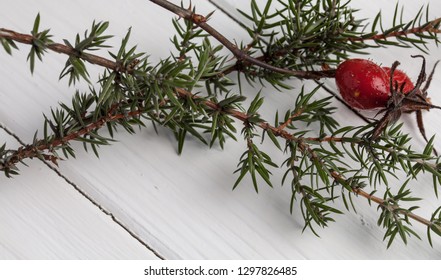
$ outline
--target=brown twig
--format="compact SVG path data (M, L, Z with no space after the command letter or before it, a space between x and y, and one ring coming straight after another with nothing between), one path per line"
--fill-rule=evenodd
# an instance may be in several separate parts
M84 52L80 53L73 48L69 46L63 44L57 43L51 43L46 45L46 48L58 53L65 54L70 56L74 56L82 59L92 64L94 64L110 69L123 72L119 67L119 65L113 61L99 56ZM0 28L0 38L3 38L15 41L21 43L31 45L33 44L34 37L32 35L19 33L14 31L3 28Z
M281 131L282 130L283 130L289 125L292 123L293 119L301 115L304 112L301 110L299 110L293 114L283 123L276 128Z
M87 135L91 132L99 129L107 123L130 117L134 117L142 114L144 112L140 109L129 112L125 114L121 113L113 114L113 112L122 104L118 103L112 106L109 110L108 115L99 119L79 130L66 135L60 138L56 138L52 141L48 143L45 141L40 141L35 145L30 145L22 146L12 154L7 162L0 165L0 170L13 166L19 162L27 158L33 158L41 155L47 159L55 160L52 156L46 155L42 152L47 151L53 151L55 147L61 146L71 141Z
M416 221L429 227L433 226L437 227L438 230L441 230L441 226L435 225L430 221L414 213L409 211L403 210L396 206L392 206L392 210L396 210L401 214L406 216ZM384 207L386 203L386 201L385 200L381 198L368 193L358 187L353 187L352 190L355 194L362 196L370 201L372 201L379 205L381 206L379 207ZM340 174L334 171L330 173L334 179L339 182L343 182L347 180L346 179Z
M396 31L385 34L377 34L370 37L365 38L361 37L353 37L345 38L348 40L352 42L356 42L368 40L378 40L397 37L412 35L412 34L425 33L429 32L430 33L441 33L441 30L437 27L436 26L440 24L441 20L441 18L438 18L434 20L423 26L415 27L407 30L401 31Z
M418 222L427 226L432 226L432 223L428 220L420 216L415 214L412 212L402 210L398 210L398 208L399 207L393 207L395 211L397 209L399 213L407 216ZM369 200L374 202L380 205L384 205L385 201L382 199L366 192L359 188L355 188L357 189L353 189L354 193L355 193L364 197ZM437 226L438 229L441 230L441 227Z

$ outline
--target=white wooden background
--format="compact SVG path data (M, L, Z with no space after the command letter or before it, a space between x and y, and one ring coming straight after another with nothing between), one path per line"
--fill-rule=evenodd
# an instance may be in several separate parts
M27 160L28 167L20 165L21 175L10 179L0 176L0 259L297 259L441 259L441 238L434 236L434 248L430 247L425 237L425 228L417 225L422 241L413 238L406 247L399 239L387 250L382 238L385 231L376 225L378 214L375 206L369 206L364 198L355 199L358 212L335 216L337 222L325 229L319 229L320 239L307 230L302 234L303 221L299 212L289 215L290 188L279 184L283 170L274 170L274 190L261 186L259 194L255 193L249 181L244 181L237 190L231 191L236 175L232 174L245 147L243 142L227 141L225 151L218 148L209 149L191 139L186 143L183 155L178 156L173 136L163 129L157 136L150 127L134 135L118 132L115 145L100 148L100 159L84 151L81 144L73 144L77 149L77 158L62 161L56 172L38 160ZM65 39L73 40L75 34L89 28L94 19L110 21L109 33L116 36L110 41L116 47L130 26L132 30L131 44L138 44L138 50L151 54L152 61L168 56L172 48L169 39L174 33L171 21L174 15L145 0L50 1L0 0L0 26L28 34L38 11L41 16L41 28L50 28L56 42ZM27 143L31 141L35 131L42 128L43 113L47 113L60 102L69 102L74 89L67 86L67 81L57 79L67 57L49 52L44 58L44 63L37 63L35 74L31 76L26 59L28 46L19 45L21 51L14 51L12 58L0 50L0 122L8 131L0 128L0 144L7 142L8 147L13 148L19 144L12 134ZM417 77L420 61L410 59L410 54L418 54L417 49L377 49L368 57L387 65L398 59L410 77ZM414 195L426 198L417 213L428 218L441 202L433 193L430 176L422 176L418 182L412 182ZM262 114L271 120L276 107L283 112L295 98L296 89L280 93L271 88L262 88L266 101ZM218 9L209 22L232 40L247 42L247 35L235 22ZM205 14L220 7L241 19L235 8L249 9L249 1L218 0L216 6L207 1L194 0L198 13ZM395 8L395 1L354 1L352 5L361 9L360 17L373 18L381 7L385 16ZM441 1L400 1L406 5L405 18L411 18L422 4L431 2L431 19L441 15ZM339 107L337 118L342 124L361 125L361 120L335 99L334 105ZM440 110L424 114L428 136L437 133L441 116ZM430 90L434 104L441 104L441 70L436 74ZM425 145L416 129L413 117L405 117L406 126L415 136L413 145L417 148ZM441 57L440 49L430 45L431 55L427 57L429 68ZM279 165L283 160L283 156L265 145ZM102 69L90 65L91 74L95 77ZM248 87L247 91L251 97L261 88ZM86 84L78 84L78 89L87 90ZM329 80L326 84L335 90L334 82ZM438 136L436 143L440 151L441 140ZM298 89L301 83L292 81ZM336 207L345 210L339 202Z

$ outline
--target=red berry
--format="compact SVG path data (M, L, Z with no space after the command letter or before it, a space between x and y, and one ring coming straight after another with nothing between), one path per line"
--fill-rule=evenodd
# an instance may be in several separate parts
M373 62L365 59L349 59L340 64L337 69L335 77L337 86L342 97L351 107L361 109L369 109L385 107L390 96L389 83L389 75L384 69Z
M395 68L393 78L394 82L393 86L395 86L395 82L399 83L398 84L398 91L402 90L401 89L401 86L404 84L402 91L403 93L407 93L411 91L414 87L414 85L410 79L407 74L400 70L396 69ZM390 67L382 67L386 72L388 76L388 81L390 78L390 74L391 70Z

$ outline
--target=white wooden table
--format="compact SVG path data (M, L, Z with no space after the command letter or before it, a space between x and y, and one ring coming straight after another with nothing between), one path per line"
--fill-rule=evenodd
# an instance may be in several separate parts
M335 205L346 213L335 217L336 222L328 228L319 230L320 239L307 230L302 235L303 221L299 212L289 215L290 187L279 185L284 170L274 170L274 190L262 186L258 195L246 179L235 191L231 190L237 175L232 174L245 147L243 141L228 140L224 151L219 148L209 149L196 141L189 139L181 156L177 156L175 138L162 128L157 136L150 126L133 136L121 131L116 136L116 144L100 148L100 158L84 151L81 144L73 144L77 151L77 158L60 162L56 172L38 160L27 160L28 168L20 164L21 174L11 179L0 176L0 259L297 259L441 259L441 238L435 236L433 249L425 239L425 228L417 225L418 232L424 240L411 239L407 246L397 240L388 251L382 239L384 231L376 225L378 214L375 206L369 206L365 198L356 199L358 213L345 211L341 203ZM168 56L172 47L169 39L175 33L170 20L175 16L147 1L136 0L55 1L0 0L0 26L28 34L38 11L41 16L41 28L51 28L54 41L73 40L75 34L89 28L94 19L110 21L109 34L116 35L110 42L116 47L132 26L131 44L138 44L138 50L151 54L151 59L155 61ZM31 142L35 131L42 129L43 113L48 113L61 102L68 102L75 89L68 87L67 80L57 80L66 56L49 52L44 58L44 63L37 62L35 74L31 76L26 59L28 46L19 45L20 51L14 51L12 57L0 50L0 123L9 130L0 129L0 145L6 141L9 148L19 147L19 143L11 133L27 144ZM375 49L369 57L386 65L398 59L411 77L416 77L420 64L409 58L417 49ZM426 199L418 213L427 218L441 203L433 194L430 176L422 176L417 183L413 182L413 194ZM280 93L271 88L261 88L266 100L262 114L272 119L275 107L283 111L294 98L295 90ZM237 41L247 40L247 34L233 20L218 9L209 22L228 37ZM353 6L361 8L361 17L373 18L381 6L384 14L392 13L395 1L353 1ZM441 1L401 1L406 5L405 16L410 18L422 4L430 2L433 19L440 16ZM345 125L364 123L336 99L333 104L339 108L337 120ZM249 9L249 1L218 0L213 2L243 21L234 8ZM440 110L424 114L428 136L439 131ZM437 72L431 87L432 102L441 105L441 71ZM422 147L424 143L419 135L413 118L405 117L406 129L415 134L414 147ZM198 13L205 14L217 8L209 1L194 0ZM441 57L441 50L433 45L428 60L429 68ZM281 165L284 156L274 151L274 160ZM92 78L103 70L90 65ZM261 89L257 86L246 90L251 97ZM86 91L88 86L81 82L76 88ZM328 80L327 85L335 90L334 81ZM291 81L299 89L300 81ZM441 141L438 136L436 144L440 149ZM264 146L272 153L272 146Z

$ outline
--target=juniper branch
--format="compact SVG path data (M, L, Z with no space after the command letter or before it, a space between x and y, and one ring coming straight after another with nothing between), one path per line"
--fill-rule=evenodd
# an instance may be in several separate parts
M21 147L14 152L10 152L8 161L0 165L0 170L11 167L27 158L41 157L55 161L54 157L45 153L45 151L49 152L56 147L64 145L69 142L101 128L107 123L130 117L139 116L145 112L141 109L131 111L124 114L120 113L115 113L118 107L122 103L114 103L105 116L91 123L79 130L60 138L55 138L51 143L46 143L42 140L33 145L28 145ZM319 143L324 142L348 142L361 145L366 141L362 138L344 137L336 137L332 136L323 138L317 137L297 137L286 130L286 127L291 124L294 118L303 114L301 109L292 114L288 120L276 127L265 121L258 122L256 125L265 131L269 131L276 136L290 142L296 142L301 152L307 155L324 166L325 165L307 142L315 142ZM105 58L96 55L85 53L78 53L75 49L65 45L57 43L52 43L46 46L52 51L72 56L76 56L89 62L109 69L115 71L131 73L131 71L123 68L115 62ZM204 99L200 103L214 111L220 111L233 117L242 122L248 122L249 116L246 112L231 108L225 109L217 103ZM0 33L1 37L25 44L32 44L33 36L19 33L1 28ZM385 204L383 199L369 194L363 191L359 188L352 188L353 192L362 196L381 205ZM176 95L182 98L191 98L195 100L200 98L184 88L175 88ZM413 213L404 213L400 212L419 222L428 226L432 225L429 221ZM346 180L343 175L335 171L330 171L331 177L338 181L342 181ZM438 166L425 162L419 159L414 159L417 163L429 165L434 169ZM160 106L165 106L168 100L163 100ZM378 146L380 149L384 147Z
M52 151L56 146L64 145L69 142L87 134L91 131L96 130L102 127L107 123L122 119L141 115L143 111L142 109L129 112L126 114L117 113L116 115L111 113L116 110L119 104L115 104L109 112L107 116L101 118L93 122L82 129L73 133L67 135L59 139L55 138L51 143L45 143L44 140L38 141L36 145L28 145L20 148L9 157L9 161L0 165L0 170L13 165L27 158L39 157L43 156L44 158L53 160L53 156L45 155L43 151ZM283 125L280 127L274 127L264 120L256 124L263 130L270 130L273 134L286 140L296 142L300 151L321 164L325 166L322 160L306 142L305 139L296 137L292 134L285 130ZM364 191L360 187L353 186L350 191L378 204L383 207L386 202L382 199ZM399 213L427 226L435 226L439 231L441 227L420 216L408 211L398 210ZM249 115L242 111L230 109L223 112L243 122L248 121ZM331 169L329 175L339 183L346 184L347 179L340 173ZM178 88L176 93L182 97L198 98L190 92L183 89ZM211 101L206 100L201 103L214 110L222 110L222 107ZM344 138L329 137L322 139L324 141L344 141ZM306 138L306 140L318 140L314 138ZM398 207L394 207L392 210L398 209ZM347 138L352 142L354 140Z
M351 192L376 203L383 209L403 217L414 219L441 235L440 218L430 221L396 205L389 205L387 200L362 191L362 184L348 185L347 170L341 169L326 158L329 151L319 150L322 143L332 144L337 142L366 149L373 162L383 164L389 168L396 168L389 165L386 157L404 157L404 161L416 163L414 167L402 167L414 176L421 170L428 170L435 175L439 170L439 164L430 161L430 144L422 155L406 155L399 152L408 152L403 147L389 143L387 147L376 143L367 143L365 137L351 136L327 136L321 133L319 137L306 137L304 132L293 133L293 123L307 115L302 106L289 113L283 122L276 121L274 126L259 117L257 110L245 111L231 102L219 101L194 94L192 90L201 75L195 75L196 81L179 81L179 86L172 84L165 93L161 93L161 87L157 89L154 109L146 107L145 103L133 101L127 96L107 98L115 92L107 91L114 81L117 85L122 74L133 75L129 80L135 83L140 76L134 74L136 68L120 63L116 55L114 61L78 50L69 44L65 45L47 41L39 47L83 60L109 69L112 74L102 78L103 91L109 92L95 97L95 102L103 106L98 114L92 111L87 114L76 114L79 125L71 125L76 129L62 128L67 134L57 132L58 127L49 121L45 123L51 126L55 134L40 140L35 138L32 145L24 145L16 150L5 150L5 146L0 147L0 153L3 157L0 162L0 170L13 169L15 165L27 158L37 157L56 162L60 158L56 153L56 148L68 146L72 140L89 140L85 136L96 137L95 132L105 126L122 120L138 118L144 116L180 132L180 138L188 131L196 134L192 126L207 128L193 114L182 127L171 123L175 121L182 121L185 103L208 123L216 114L229 116L242 122L247 130L247 142L248 152L258 156L262 155L253 142L255 126L268 134L275 144L277 137L291 143L300 157L307 158L312 164L310 174L316 173L325 184L325 188L313 189L302 188L299 191L308 202L311 191L316 192L323 190L332 191L333 185L338 183ZM240 49L207 23L208 18L163 0L150 0L156 4L171 11L202 29L231 51L239 63L259 66L266 70L300 78L315 79L322 77L332 77L334 71L294 71L269 64L266 56L256 57L250 56L247 48ZM8 40L6 45L13 41L31 45L35 44L36 34L27 35L0 28L0 39ZM383 36L400 36L407 35L411 32L436 32L435 27L439 24L439 20L429 24L424 28L407 30L408 34L402 34L397 31L386 34ZM317 204L314 211L338 212L325 204L329 200L322 198L323 204ZM146 101L145 97L148 85L143 84L143 90L135 86L139 98ZM181 53L177 62L185 66L185 54ZM262 178L269 182L269 172L264 170ZM376 150L384 152L386 156L380 158L375 154ZM322 226L331 219L318 220L318 224ZM225 74L238 68L226 68L230 70L214 74ZM370 38L373 40L382 39L379 34ZM366 165L360 155L361 169ZM106 140L102 137L98 144L105 144ZM170 63L165 63L167 69L173 69ZM308 217L307 225L315 217ZM192 64L191 73L197 71ZM243 101L235 97L229 100ZM386 141L386 136L377 140ZM144 78L152 74L145 72ZM333 157L337 162L341 161L337 157ZM264 163L273 163L269 160ZM130 105L121 110L125 105ZM269 158L265 155L263 159Z

